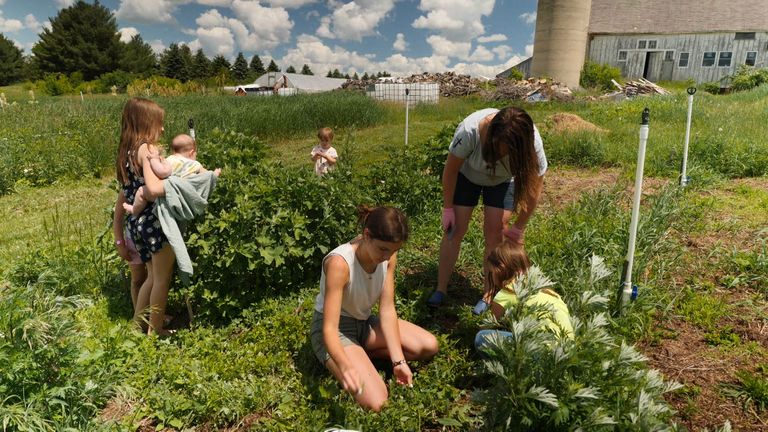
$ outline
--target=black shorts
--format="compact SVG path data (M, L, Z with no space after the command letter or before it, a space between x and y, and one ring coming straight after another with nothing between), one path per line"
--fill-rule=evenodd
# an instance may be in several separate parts
M474 184L459 171L453 199L454 205L474 207L478 204L480 195L482 195L484 207L485 206L509 210L514 210L515 206L514 187L514 179L494 186L482 186Z

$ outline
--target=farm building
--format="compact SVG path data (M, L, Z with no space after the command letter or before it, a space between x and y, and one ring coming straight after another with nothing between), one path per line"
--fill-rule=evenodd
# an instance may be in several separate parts
M311 93L328 91L340 88L348 80L344 79L330 78L314 75L306 75L290 73L270 72L259 77L254 83L248 86L266 88L264 87L273 88L277 85L283 88L294 89L299 93Z
M735 72L742 65L768 67L768 10L765 0L591 0L539 0L533 59L528 59L513 67L520 70L527 76L549 75L571 86L578 86L578 76L585 58L597 63L618 67L626 78L645 78L652 81L667 80L681 81L691 79L699 83L717 81ZM508 69L497 76L509 76Z

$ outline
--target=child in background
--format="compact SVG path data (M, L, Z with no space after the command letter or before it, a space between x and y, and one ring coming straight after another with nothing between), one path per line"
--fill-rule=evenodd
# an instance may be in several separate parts
M513 289L513 284L517 278L525 275L530 265L528 257L523 247L517 243L507 239L505 234L505 240L492 251L487 260L488 276L493 300L490 306L491 311L497 320L503 317L506 310L517 304L518 299ZM526 301L528 305L542 305L549 306L552 312L546 319L548 329L557 334L562 329L569 337L573 338L573 331L567 306L556 292L548 288L544 288L528 297ZM511 336L510 332L498 330L480 330L475 337L475 346L478 351L486 350L493 335L497 335L502 338Z
M197 148L195 140L190 136L186 134L180 134L173 138L171 146L173 154L167 158L163 158L159 153L151 154L148 157L152 170L158 178L163 179L173 175L184 178L207 171L200 162L196 161ZM144 194L144 186L137 191L133 205L123 202L123 206L128 213L135 215L141 213L147 204ZM220 172L220 167L213 171L218 178Z
M322 176L335 166L338 156L336 149L331 145L334 135L331 128L326 127L318 130L318 137L320 141L319 145L314 146L311 152L311 157L315 164L315 172L318 176Z

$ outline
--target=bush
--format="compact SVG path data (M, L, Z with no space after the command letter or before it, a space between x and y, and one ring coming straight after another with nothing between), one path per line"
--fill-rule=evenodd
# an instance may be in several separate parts
M621 77L621 72L619 68L613 67L607 64L600 64L589 61L586 61L582 70L580 78L580 85L585 88L595 88L605 90L609 90L614 87L611 80L619 80Z
M49 73L44 76L43 80L38 81L36 84L37 89L48 95L55 96L72 93L74 92L74 87L66 75L59 73Z
M116 71L107 73L100 76L99 79L93 81L94 89L97 93L110 93L112 85L116 87L118 92L126 92L128 87L137 77L138 75L122 71Z
M129 96L134 97L178 96L189 93L205 93L205 87L196 81L192 81L183 83L176 79L159 76L154 76L149 78L140 80L135 80L127 86L127 92Z
M738 70L731 78L731 89L734 91L742 91L751 89L760 85L768 81L768 69L757 69L751 66L744 65L740 65Z

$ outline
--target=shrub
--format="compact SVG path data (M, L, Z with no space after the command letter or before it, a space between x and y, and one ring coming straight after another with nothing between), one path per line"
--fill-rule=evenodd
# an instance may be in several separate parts
M93 81L95 91L99 93L110 93L112 85L116 87L118 92L125 92L130 84L137 78L138 75L118 70L113 72L107 73L100 76L98 80Z
M48 95L55 96L66 94L74 92L74 87L66 75L59 73L50 73L45 75L43 79L37 82L36 86L39 90Z
M586 61L582 70L580 78L580 86L587 88L596 88L606 90L612 89L613 87L611 80L619 80L621 77L621 72L619 68L613 67L607 64L600 64L589 61Z
M768 69L757 69L751 66L744 65L740 65L738 70L731 78L731 87L733 91L742 91L751 89L760 85L768 81Z
M701 84L701 88L705 91L711 94L715 94L715 95L720 93L720 83L718 82L707 82Z
M178 96L189 93L205 93L205 87L196 81L191 81L187 83L183 83L176 79L159 76L154 76L149 78L141 80L135 80L127 86L127 92L129 96L135 97Z

